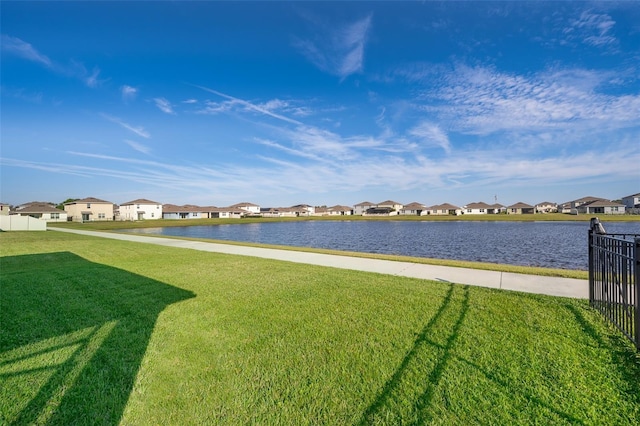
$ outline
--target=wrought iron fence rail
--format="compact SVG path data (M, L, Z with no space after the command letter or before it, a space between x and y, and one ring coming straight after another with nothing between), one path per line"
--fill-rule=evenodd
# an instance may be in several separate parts
M591 306L597 309L640 349L640 234L607 234L598 220L593 218L589 232L589 297Z

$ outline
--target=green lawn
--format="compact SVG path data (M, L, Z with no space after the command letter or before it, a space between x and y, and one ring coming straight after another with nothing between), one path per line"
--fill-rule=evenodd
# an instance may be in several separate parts
M391 424L638 424L640 420L640 358L627 342L582 301L524 294L268 260L163 247L49 231L26 233L0 233L0 424Z

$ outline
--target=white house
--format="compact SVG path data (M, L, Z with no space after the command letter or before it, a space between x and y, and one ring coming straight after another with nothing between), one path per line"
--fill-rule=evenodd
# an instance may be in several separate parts
M367 210L371 209L376 207L376 205L370 202L366 201L354 205L354 214L357 215L361 215L365 214Z
M66 222L68 216L66 211L58 209L52 204L41 202L30 202L32 203L27 203L16 208L12 214L23 216L28 216L46 221L47 222Z
M336 206L329 207L328 210L328 215L352 215L352 211L351 207L347 206L339 205L334 205Z
M170 204L164 204L162 207L162 219L192 219L209 218L209 211L215 207L201 207L193 205L187 205L181 206Z
M305 204L301 204L290 207L293 209L297 209L299 213L297 214L300 216L311 216L315 215L315 208L316 207Z
M463 214L488 214L490 210L493 211L493 207L483 202L474 202L464 206L462 210Z
M252 203L246 202L242 202L229 206L229 208L234 209L241 209L245 211L250 215L259 215L261 214L261 210L260 206Z
M399 215L404 215L421 216L427 214L427 210L426 206L417 202L413 202L403 206L399 211Z
M121 204L119 210L119 220L155 220L163 218L162 204L157 202L146 199L137 199L135 200Z

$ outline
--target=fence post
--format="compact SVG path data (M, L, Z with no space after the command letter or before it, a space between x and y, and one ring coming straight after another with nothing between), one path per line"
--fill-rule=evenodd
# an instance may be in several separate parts
M635 237L634 242L633 252L635 291L635 302L634 300L635 305L634 309L635 317L635 322L634 326L635 332L634 336L635 340L636 348L640 351L640 237Z
M595 241L594 243L595 234L607 234L604 228L597 217L592 217L590 220L590 225L588 233L588 252L589 274L589 302L593 307L594 297L594 293L595 279L594 275L595 271L594 260L594 249Z
M592 307L594 304L594 250L593 246L594 242L593 240L594 236L593 225L593 217L591 220L591 225L588 231L588 272L589 284L588 288L589 298L589 303Z

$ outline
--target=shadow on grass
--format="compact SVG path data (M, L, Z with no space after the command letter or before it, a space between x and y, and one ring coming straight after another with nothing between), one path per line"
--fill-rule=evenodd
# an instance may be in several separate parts
M627 338L611 323L607 324L613 332L607 333L604 335L598 332L589 321L585 318L583 310L570 303L564 303L565 308L573 314L577 323L580 325L586 335L595 342L596 346L609 350L620 375L629 387L622 389L631 399L640 405L640 356ZM608 322L607 318L598 312L603 322Z
M406 386L406 376L411 376L416 364L421 362L420 358L425 353L431 352L434 347L443 352L427 376L420 374L422 383L416 383L415 386L423 388L420 395L414 395L413 410L419 418L419 423L428 420L421 417L423 410L427 407L452 355L452 350L469 307L469 286L460 287L464 293L460 308L455 307L456 301L452 300L455 286L451 283L447 293L437 312L423 328L397 369L386 383L376 399L364 413L359 423L361 425L369 424L379 411L389 404L393 404L393 400L401 398L396 395L399 390ZM448 322L449 318L445 315L447 310L456 310L457 317L451 327L451 331L444 344L436 342L431 339L431 333L439 322Z
M159 314L169 305L196 296L190 292L126 271L88 261L70 252L0 257L1 272L0 288L0 424L118 424L122 415Z
M377 417L385 418L395 407L410 406L409 424L426 424L434 420L429 413L429 407L442 378L452 360L466 364L481 373L488 379L506 392L514 389L514 385L499 378L479 365L455 353L455 344L460 335L462 326L469 310L470 301L469 286L451 285L437 312L423 328L397 369L385 384L377 397L362 415L359 425L367 425L373 423ZM535 395L521 391L527 400L554 413L562 421L577 424L583 424L579 419L547 403ZM592 337L598 338L598 334L593 330ZM407 420L398 420L398 423L407 423ZM434 356L437 361L428 363ZM443 336L441 330L447 330Z

